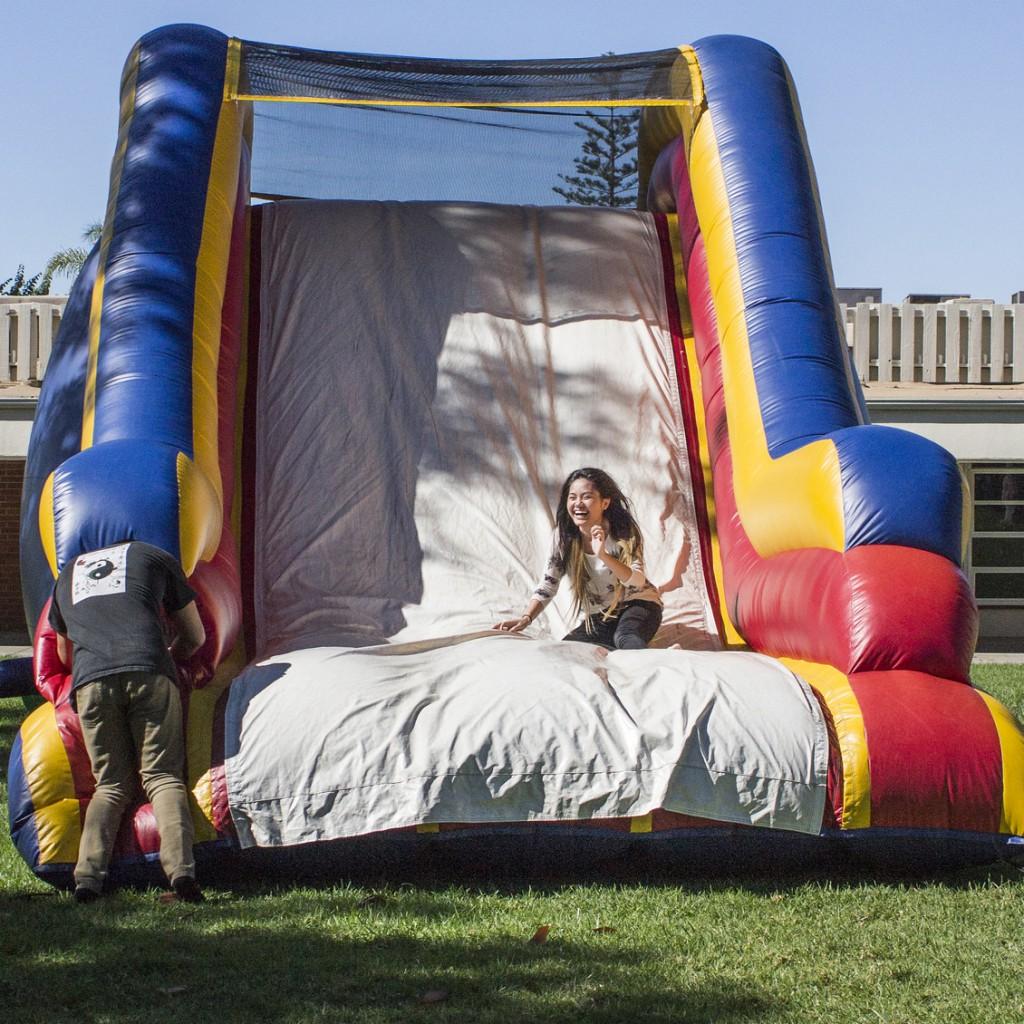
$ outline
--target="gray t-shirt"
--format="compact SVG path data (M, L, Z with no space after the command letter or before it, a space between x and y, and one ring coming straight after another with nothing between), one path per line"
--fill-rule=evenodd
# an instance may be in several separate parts
M138 541L120 544L80 555L64 567L55 583L49 618L52 627L72 640L73 649L73 689L110 674L131 671L160 674L175 680L175 666L167 648L168 640L160 610L174 614L196 598L176 560L162 549Z

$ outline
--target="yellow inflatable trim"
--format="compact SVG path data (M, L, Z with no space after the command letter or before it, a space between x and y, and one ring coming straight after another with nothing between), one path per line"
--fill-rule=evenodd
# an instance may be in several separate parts
M215 553L220 540L223 519L220 496L203 470L184 453L180 451L177 455L176 465L179 500L179 540L181 564L186 575L191 575L200 560L209 561Z
M48 562L52 574L55 579L58 574L56 547L54 512L53 507L54 473L51 472L45 482L40 494L38 514L38 522L42 547Z
M77 861L81 832L80 805L76 793L69 759L57 726L55 707L47 702L31 713L21 727L23 769L33 807L40 864L73 863Z
M1024 835L1024 786L1020 785L1024 776L1024 734L1013 716L1003 704L986 693L978 691L990 711L1000 743L1002 766L1002 800L1000 832L1018 836Z
M192 386L193 451L195 460L217 493L220 504L223 491L219 455L219 409L218 376L224 299L238 187L244 118L237 103L221 104L208 182L201 239L196 264L193 329Z
M702 228L708 267L709 282L717 316L721 348L723 384L733 465L736 502L743 526L759 556L766 558L790 550L815 547L841 551L846 547L839 458L833 441L822 439L774 459L769 453L751 357L742 286L730 207L711 111L705 110L695 127L690 146L690 175L695 206Z
M842 762L843 780L843 805L840 824L843 829L868 828L871 823L871 800L870 771L866 735L859 703L846 675L832 666L781 657L780 662L803 679L823 697L833 721Z

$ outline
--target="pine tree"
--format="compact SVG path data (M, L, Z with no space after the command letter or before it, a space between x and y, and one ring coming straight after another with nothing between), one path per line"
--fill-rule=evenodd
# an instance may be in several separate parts
M574 160L576 175L558 175L567 187L554 186L553 191L572 205L618 207L635 206L637 185L637 137L640 115L639 110L611 108L606 116L587 110L585 120L576 121L575 125L585 133L581 154Z

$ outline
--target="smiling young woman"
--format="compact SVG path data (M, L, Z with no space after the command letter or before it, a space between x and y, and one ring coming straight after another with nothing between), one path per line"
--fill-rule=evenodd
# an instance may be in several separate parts
M555 595L563 577L568 575L574 598L574 610L583 620L563 639L586 642L610 649L643 649L651 642L662 621L661 595L644 574L642 537L627 498L606 471L586 466L569 474L562 487L549 561L523 615L497 623L493 628L508 632L520 632L532 622Z

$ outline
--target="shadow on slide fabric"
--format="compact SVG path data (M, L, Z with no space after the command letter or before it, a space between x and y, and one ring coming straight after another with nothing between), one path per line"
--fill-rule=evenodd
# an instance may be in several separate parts
M268 688L284 677L291 666L289 662L266 665L256 665L249 668L246 673L246 686L237 708L237 721L243 721L250 703ZM225 745L224 756L226 760L239 754L241 735L240 730L228 730L225 735ZM239 693L239 687L234 692Z

